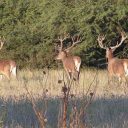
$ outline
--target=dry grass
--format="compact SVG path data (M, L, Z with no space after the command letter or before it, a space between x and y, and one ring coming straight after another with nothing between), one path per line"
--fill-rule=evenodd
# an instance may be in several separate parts
M5 121L5 125L10 128L29 128L33 127L38 128L38 123L33 111L32 107L29 101L26 99L27 93L25 89L25 83L28 89L33 95L37 102L37 106L42 109L43 102L42 98L45 91L48 90L48 104L47 117L48 119L47 128L57 128L57 123L59 112L61 99L57 98L62 96L62 90L63 83L58 83L58 80L62 80L66 81L66 76L63 77L64 72L61 69L60 71L54 70L49 70L45 70L33 71L27 70L23 70L18 72L18 80L12 79L11 81L7 81L7 79L2 80L0 84L0 115L4 112L6 117L0 116L0 120ZM85 121L87 125L87 128L128 128L128 109L127 111L128 105L128 87L124 83L120 85L116 79L108 84L108 76L106 70L87 69L81 71L80 80L78 86L75 81L72 85L71 93L76 94L78 98L86 94L86 93L90 86L89 92L93 92L96 86L96 91L95 98L92 103L88 108L85 115ZM80 98L77 102L78 106L83 102ZM5 104L4 109L1 105ZM71 109L69 104L69 111Z
M7 99L11 97L13 98L14 97L18 99L19 99L27 94L24 88L24 82L27 82L28 89L32 92L35 97L39 97L43 95L43 93L47 88L48 92L48 96L51 97L56 97L61 96L61 89L63 85L63 81L62 83L58 83L58 80L62 80L66 81L66 77L63 77L64 71L50 70L45 70L45 73L43 70L35 71L25 70L21 70L23 71L19 71L18 76L18 80L16 80L12 78L11 81L7 81L5 77L5 79L1 81L0 86L0 97ZM112 82L110 83L112 84L108 84L108 78L107 71L105 70L99 70L98 72L94 69L88 69L81 71L79 86L75 81L72 86L72 93L77 93L77 97L78 96L80 96L88 90L89 86L91 86L90 92L91 91L93 91L96 84L97 84L96 98L97 97L103 97L105 94L107 97L111 97L112 95L117 96L126 96L127 90L127 89L126 85L119 85L118 81Z

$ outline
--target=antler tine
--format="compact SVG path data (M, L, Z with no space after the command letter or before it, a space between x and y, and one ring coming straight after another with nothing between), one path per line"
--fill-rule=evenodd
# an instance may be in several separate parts
M123 39L121 40L125 40L127 37L126 33L124 32L126 31L121 31L121 35Z
M71 36L71 38L74 43L75 40L74 35L72 38Z
M58 47L58 50L61 51L63 47L63 41L61 37L62 36L58 36L58 40L60 41L60 47Z
M82 40L83 39L79 36L75 37L77 36L72 36L70 37L72 41L72 45L68 48L64 50L67 51L68 51L72 48L77 44L81 42Z
M60 43L59 51L62 51L63 47L63 43L65 39L66 41L67 37L67 34L64 34L64 36L60 35L62 36L58 36L58 41L59 39Z
M76 44L80 42L81 42L82 38L79 36L76 37L76 43L75 40L75 36L73 42L75 44Z
M5 42L5 37L3 35L3 39Z
M120 46L124 41L127 37L126 33L123 31L121 31L121 39L120 44L118 41L117 44L115 46L111 47L109 47L113 50L114 50Z
M80 43L82 41L82 37L78 36L78 38L77 38Z
M107 48L103 46L103 42L105 39L106 35L102 35L101 37L100 33L97 40L99 45L102 49L106 49Z
M3 41L2 37L0 37L0 50L1 50L4 44L5 38L3 36L4 40Z
M0 50L1 48L2 50L2 48L4 44L4 42L1 42Z

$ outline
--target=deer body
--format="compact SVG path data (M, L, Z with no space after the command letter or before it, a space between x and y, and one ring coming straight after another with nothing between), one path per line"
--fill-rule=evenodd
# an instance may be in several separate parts
M15 61L11 60L0 60L0 75L3 75L9 79L10 79L11 73L16 79L17 75L16 77L17 74L17 71L15 70L17 70ZM2 39L0 41L1 45L0 49L2 49L4 42ZM2 77L1 76L1 78L2 78Z
M108 71L110 76L116 76L120 79L124 77L122 76L125 76L125 70L124 65L124 61L121 61L124 59L118 59L120 58L113 57L113 53L111 48L107 48L106 51L106 57L108 60Z
M117 48L122 44L127 37L128 36L125 36L123 32L121 32L121 36L122 36L120 43L117 43L117 45L112 47L110 47L108 48L103 46L103 42L105 38L105 36L98 36L98 40L97 38L100 47L106 50L106 57L108 61L108 68L109 76L112 77L110 76L115 76L119 78L119 81L124 78L128 75L128 60L126 59L121 59L114 57L113 58L113 53L115 50Z
M63 64L63 66L68 75L69 79L71 79L71 78L75 80L79 80L80 67L81 63L81 58L79 56L75 56L71 55L68 53L70 48L72 48L75 44L80 42L80 41L77 37L77 41L75 43L74 38L71 38L73 43L73 45L71 47L64 50L62 50L63 41L67 38L61 39L59 37L59 41L61 42L61 49L60 47L59 52L56 58L57 60L61 60Z
M1 60L0 63L0 73L1 75L5 75L9 80L11 75L11 74L16 77L16 63L14 61L10 60Z
M117 58L112 58L112 59L108 61L108 71L110 76L116 76L120 79L119 80L123 78L125 75L125 71L124 64L122 60Z
M69 79L73 78L74 80L78 80L79 78L79 74L80 70L78 69L80 69L81 61L80 57L76 56L72 56L67 54L65 51L61 51L58 55L56 59L59 60L61 60L63 64L63 66L68 75Z

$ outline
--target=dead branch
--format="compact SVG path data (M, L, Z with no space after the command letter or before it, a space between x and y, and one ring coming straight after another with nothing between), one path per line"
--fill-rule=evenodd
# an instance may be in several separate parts
M45 127L47 120L44 115L44 113L43 113L37 109L35 102L35 100L32 94L28 89L26 83L25 85L25 89L30 98L31 99L29 99L32 105L32 107L37 117L41 128L45 128Z

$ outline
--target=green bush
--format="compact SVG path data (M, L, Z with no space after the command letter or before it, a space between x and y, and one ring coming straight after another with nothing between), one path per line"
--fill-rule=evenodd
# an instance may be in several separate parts
M107 40L107 45L110 45L108 42L111 41L111 45L115 44L115 40L119 39L119 33L116 28L120 26L128 33L128 2L124 0L37 0L35 3L35 0L0 0L0 15L1 19L0 24L0 35L6 37L6 43L1 51L1 59L14 59L17 63L20 68L28 67L37 68L42 68L47 65L54 66L53 59L55 55L54 44L57 35L62 34L66 32L70 33L72 35L76 34L80 34L83 38L82 43L73 49L73 54L80 55L83 61L83 65L87 65L90 60L97 59L105 57L104 51L100 49L97 43L97 37L99 33L107 34ZM128 46L126 44L123 48L125 49L125 53L127 53L126 47ZM128 55L123 56L121 52L120 57L125 57ZM96 65L90 62L90 64L94 66ZM119 49L118 52L123 49Z

